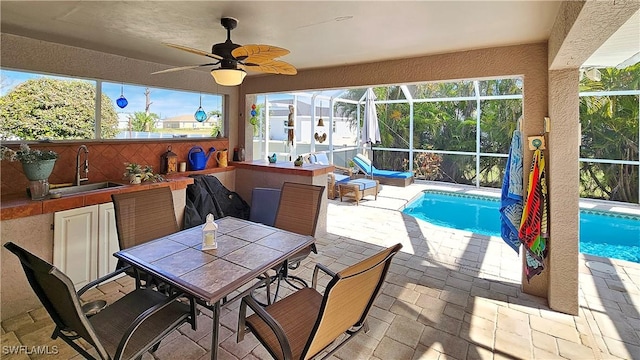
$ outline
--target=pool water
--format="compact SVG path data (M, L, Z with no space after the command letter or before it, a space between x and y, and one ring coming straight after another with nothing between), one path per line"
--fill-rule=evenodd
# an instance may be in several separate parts
M457 194L447 194L427 191L419 198L408 205L403 212L408 215L440 226L473 232L477 234L500 237L500 217L499 213L500 201L494 198ZM625 215L616 216L610 213L580 210L580 252L587 254L625 260L640 263L640 217Z

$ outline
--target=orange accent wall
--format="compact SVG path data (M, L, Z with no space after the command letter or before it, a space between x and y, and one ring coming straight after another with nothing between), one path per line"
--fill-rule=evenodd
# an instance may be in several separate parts
M167 146L172 145L172 150L178 157L179 162L186 161L188 165L187 154L193 146L199 145L207 152L210 147L220 150L229 148L229 139L208 139L202 140L191 139L183 141L139 141L131 140L119 142L103 142L39 144L30 145L32 149L52 150L60 154L49 180L50 183L70 183L75 181L76 171L76 156L79 145L85 144L89 150L89 171L88 175L90 183L111 180L118 180L122 179L126 162L134 162L144 165L151 165L155 173L159 172L161 155L166 152ZM28 181L24 175L20 162L0 161L0 179L1 187L0 192L2 196L19 193L26 194L25 190L28 186ZM206 168L213 168L218 166L213 154L208 160ZM14 149L18 146L9 146ZM84 155L80 158L84 160Z

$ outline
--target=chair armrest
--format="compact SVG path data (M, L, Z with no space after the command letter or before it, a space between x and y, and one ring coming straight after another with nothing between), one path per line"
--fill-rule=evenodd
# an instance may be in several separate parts
M336 165L334 165L335 168L346 173L351 177L353 174L352 175L352 170L349 168L344 167Z
M77 296L79 297L87 291L93 287L122 273L131 268L131 265L128 265L116 270L115 271L95 280L82 287L78 292L77 290Z
M336 273L325 266L323 264L317 263L314 269L312 281L312 288L316 289L317 282L318 270L321 270L332 277L336 275Z
M281 326L276 319L275 319L250 296L246 296L241 300L240 317L238 324L239 330L242 325L243 330L245 325L246 306L248 305L254 312L258 316L268 325L275 335L279 343L285 360L293 359L291 346ZM242 340L240 337L240 331L238 331L238 342Z
M166 298L164 301L163 301L146 310L135 319L127 329L118 345L115 355L114 354L114 359L121 359L125 349L134 333L142 324L146 320L150 317L173 303L178 297L187 296L183 293L176 293ZM195 306L194 299L190 298L192 311Z

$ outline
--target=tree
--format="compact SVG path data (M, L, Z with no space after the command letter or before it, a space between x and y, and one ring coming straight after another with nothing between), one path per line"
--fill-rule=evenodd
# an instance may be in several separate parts
M222 115L221 111L217 110L212 110L207 113L208 116L207 121L213 121L214 117L215 119L215 124L212 125L212 127L210 135L213 137L217 136L219 132L223 130L222 127Z
M129 120L131 132L132 131L151 132L156 130L157 124L158 119L159 121L159 116L154 113L139 112L135 112L131 115L129 115Z
M45 139L90 139L95 138L95 84L88 82L76 80L64 80L45 78L27 80L0 98L0 139L40 140ZM107 95L103 94L101 100L101 134L103 138L114 138L118 131L117 127L118 119L113 102Z
M480 104L481 108L477 110L476 101L453 100L433 102L414 102L413 115L413 147L417 150L432 150L470 152L476 152L477 112L481 110L480 134L481 152L506 154L510 145L512 133L522 112L522 101L518 99L503 99L501 100L483 100ZM478 175L484 185L499 187L505 162L503 157L482 156L480 160L480 171L476 172L475 155L446 154L433 156L415 152L413 161L414 171L418 177L440 178L444 181L466 184L472 184ZM405 149L409 147L410 108L408 101L376 104L381 135L381 147ZM412 98L420 99L471 97L475 95L475 85L473 81L455 81L453 82L431 83L407 86ZM521 94L522 84L521 79L500 79L496 80L479 81L480 95ZM410 160L405 152L377 151L374 157L374 162L377 167L384 169L405 170ZM391 100L391 101L406 99L400 86L378 87L373 89L378 101ZM342 103L338 110L344 114L356 119L357 109L354 104ZM341 97L357 101L363 96L365 89L350 90ZM361 119L364 118L364 107L361 107Z
M584 96L580 98L580 117L582 128L582 142L580 152L581 158L590 158L634 161L638 161L639 141L638 135L639 119L639 95L608 95L606 96ZM637 203L639 199L638 192L639 170L637 165L629 164L612 164L585 162L580 162L580 180L581 196ZM596 91L640 89L640 62L625 69L608 68L600 70L601 74L601 81L593 81L585 77L580 83L580 91Z

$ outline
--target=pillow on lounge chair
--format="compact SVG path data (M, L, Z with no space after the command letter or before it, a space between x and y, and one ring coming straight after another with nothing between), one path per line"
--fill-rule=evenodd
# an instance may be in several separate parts
M330 163L326 153L313 153L315 154L310 154L310 159L312 163L325 165L329 165Z
M318 152L320 153L316 153L310 154L310 159L311 163L325 165L329 165L330 163L326 153L324 152ZM335 182L336 184L344 181L348 181L350 179L350 175L346 174L334 173L335 178ZM336 168L340 169L340 167ZM347 169L342 169L345 170Z
M370 160L361 154L357 154L353 159L354 162L360 170L368 176L375 176L391 178L396 178L405 179L410 178L413 176L411 172L406 172L386 170L380 170L376 168L372 164Z

